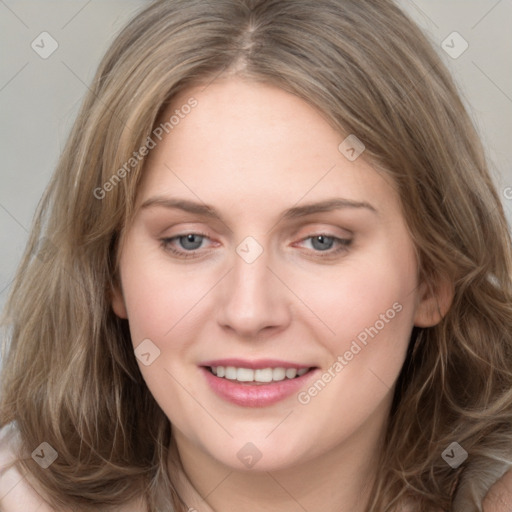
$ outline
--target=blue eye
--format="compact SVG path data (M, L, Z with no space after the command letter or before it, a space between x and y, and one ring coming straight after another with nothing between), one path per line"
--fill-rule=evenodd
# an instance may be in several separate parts
M196 251L201 247L204 240L208 238L206 234L200 233L188 233L186 234L180 235L173 237L161 239L161 244L164 249L165 250L179 257L187 258L192 257L197 257ZM176 241L178 243L178 247L174 246Z
M320 233L320 234L310 236L301 240L301 242L311 241L311 245L314 253L321 257L330 257L338 255L339 253L347 251L352 242L352 239L343 239L325 234ZM332 250L335 245L339 246L333 250Z
M327 236L321 235L316 235L318 236L310 237L312 241L312 246L316 249L320 251L323 251L328 250L332 247L335 240L335 239L336 238Z
M180 243L181 247L187 250L195 250L199 248L202 244L204 236L192 233L186 235L177 237L179 243Z
M204 241L209 240L209 237L203 233L186 233L175 237L164 238L160 240L162 246L164 250L180 258L196 258L201 256L201 250ZM342 239L322 233L318 234L312 235L303 239L297 243L303 243L309 241L311 245L310 250L314 255L324 258L333 257L343 252L347 251L352 241L351 239Z

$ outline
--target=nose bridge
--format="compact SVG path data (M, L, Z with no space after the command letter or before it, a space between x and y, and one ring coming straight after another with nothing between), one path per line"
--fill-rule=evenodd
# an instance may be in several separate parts
M237 248L237 254L234 259L233 269L226 278L224 285L223 299L219 304L219 323L236 331L245 336L254 335L264 328L281 326L289 320L288 316L284 291L269 269L269 253L263 250L258 255L254 252L256 248L251 246L250 240L247 245L243 243Z
M233 292L239 295L244 300L253 300L265 298L261 294L268 290L268 258L263 254L251 262L245 260L241 257L236 257L232 280Z

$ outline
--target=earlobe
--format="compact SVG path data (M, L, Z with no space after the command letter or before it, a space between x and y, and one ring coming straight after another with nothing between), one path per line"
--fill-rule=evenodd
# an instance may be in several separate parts
M454 294L453 284L449 278L445 277L439 277L437 282L430 282L424 281L420 284L419 295L419 301L416 312L414 325L417 327L432 327L438 324L446 315L452 303Z
M111 289L111 302L112 308L114 312L119 318L126 319L128 318L126 307L123 294L120 286L117 282Z

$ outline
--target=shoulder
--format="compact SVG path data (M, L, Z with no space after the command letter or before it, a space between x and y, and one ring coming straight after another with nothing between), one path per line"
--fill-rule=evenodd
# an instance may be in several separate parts
M512 470L509 470L498 482L493 485L485 497L483 503L483 512L509 512L512 508Z
M510 512L512 508L512 463L503 461L483 462L472 467L465 471L462 477L456 493L453 505L453 512Z
M29 510L36 510L39 512L55 512L46 503L38 493L29 485L19 467L11 464L17 459L16 450L18 439L16 427L13 423L0 428L0 510L3 512L25 512Z

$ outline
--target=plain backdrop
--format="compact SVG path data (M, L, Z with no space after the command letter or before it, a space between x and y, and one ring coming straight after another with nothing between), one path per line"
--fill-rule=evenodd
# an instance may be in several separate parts
M8 290L26 242L35 208L50 178L79 106L101 58L110 43L126 22L147 2L139 0L0 0L0 44L1 52L0 81L1 140L0 193L0 310L4 305ZM506 0L400 0L401 4L425 30L454 75L486 146L494 178L511 222L512 218L512 139L512 32L510 25L512 18L512 1ZM45 59L36 49L38 44L49 50L52 44L59 47ZM444 49L449 46L451 57ZM467 45L467 50L455 57ZM44 36L46 43L39 42Z

